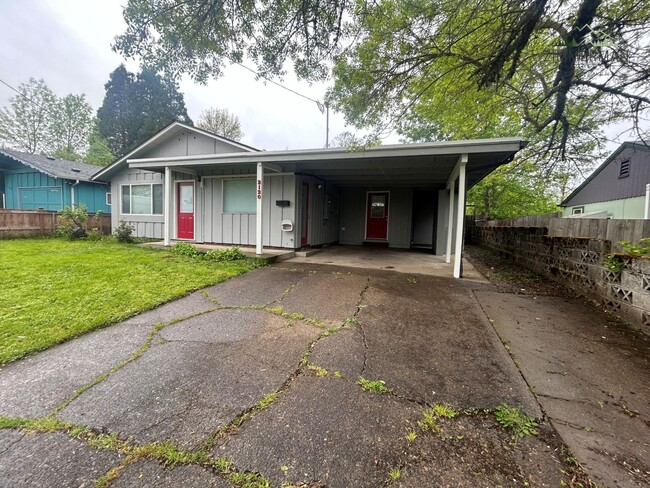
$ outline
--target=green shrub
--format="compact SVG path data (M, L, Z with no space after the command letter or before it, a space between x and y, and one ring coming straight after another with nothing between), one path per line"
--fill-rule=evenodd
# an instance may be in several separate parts
M603 261L603 266L608 269L615 272L619 272L624 268L624 263L620 256L613 254L608 255Z
M95 228L87 230L87 239L90 241L98 241L102 239L102 235L101 230L97 228Z
M175 254L187 256L192 257L199 257L201 253L197 248L190 244L185 242L178 242L171 247L171 252Z
M234 261L244 259L246 258L246 256L239 247L233 246L223 250L210 250L205 253L205 259L216 261Z
M119 242L124 242L129 243L133 242L133 237L132 235L134 231L134 227L130 225L124 221L120 221L119 225L115 229L113 234Z
M87 233L85 227L88 220L88 215L86 206L82 204L80 205L74 205L74 207L66 206L57 220L57 228L56 233L60 236L71 240L86 237Z
M643 257L647 255L650 251L650 238L644 238L639 240L638 244L634 244L628 241L620 241L620 243L625 252L630 255L636 257Z

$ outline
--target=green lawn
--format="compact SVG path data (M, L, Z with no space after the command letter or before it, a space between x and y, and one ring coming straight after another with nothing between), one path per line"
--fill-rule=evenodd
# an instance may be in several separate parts
M36 351L41 350L86 332L121 320L202 287L220 282L251 270L260 263L256 260L244 260L222 263L194 259L164 251L107 241L93 242L52 239L18 239L0 241L0 366Z

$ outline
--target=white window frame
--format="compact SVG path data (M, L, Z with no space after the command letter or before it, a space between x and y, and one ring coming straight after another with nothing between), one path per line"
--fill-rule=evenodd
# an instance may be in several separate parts
M256 215L257 211L256 209L251 212L230 212L226 211L225 188L226 181L233 181L250 180L254 182L256 181L256 177L252 174L251 177L237 178L222 178L222 213L230 215ZM253 191L253 200L256 204L255 193Z
M577 206L572 208L572 215L579 215L585 213L585 207L583 206Z
M120 214L123 215L135 216L136 217L141 216L150 217L154 216L158 217L164 215L164 185L161 183L129 183L125 184L120 184ZM144 214L139 213L135 214L131 212L127 213L123 212L123 187L130 187L130 209L131 211L133 206L132 197L132 191L131 187L136 186L150 186L151 197L150 204L150 213ZM154 197L153 188L154 185L160 185L163 190L163 208L161 213L157 214L153 214L153 201Z
M106 199L105 202L107 206L111 206L112 204L112 195L111 191L107 191L105 195L106 195Z

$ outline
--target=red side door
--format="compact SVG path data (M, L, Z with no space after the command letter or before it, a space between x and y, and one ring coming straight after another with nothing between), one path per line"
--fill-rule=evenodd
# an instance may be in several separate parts
M177 185L177 238L194 240L194 209L195 205L194 190L194 182L179 182Z
M373 239L386 240L387 238L388 220L388 206L389 194L386 192L376 192L372 193L368 193L367 200L367 222L366 239Z

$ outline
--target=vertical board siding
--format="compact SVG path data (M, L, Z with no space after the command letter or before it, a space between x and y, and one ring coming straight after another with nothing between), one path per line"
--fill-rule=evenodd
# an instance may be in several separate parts
M204 180L205 240L209 242L239 245L254 245L256 241L256 214L232 214L223 212L223 178L209 178ZM263 228L263 242L265 246L294 248L294 232L283 232L281 228L281 222L286 219L295 222L295 176L267 176L264 181L263 204L264 223ZM276 200L290 200L290 207L282 208L276 205ZM234 171L229 174L248 174ZM256 176L251 174L252 179Z
M390 190L389 205L388 240L390 247L403 248L409 248L410 246L412 231L412 213L413 193L412 189L399 188Z
M116 228L121 220L134 227L134 235L138 237L143 237L161 239L163 238L164 215L149 216L133 215L123 215L121 212L121 185L126 184L149 183L163 183L164 179L164 175L143 170L132 169L128 169L121 172L111 180L112 206L111 205L112 227Z

